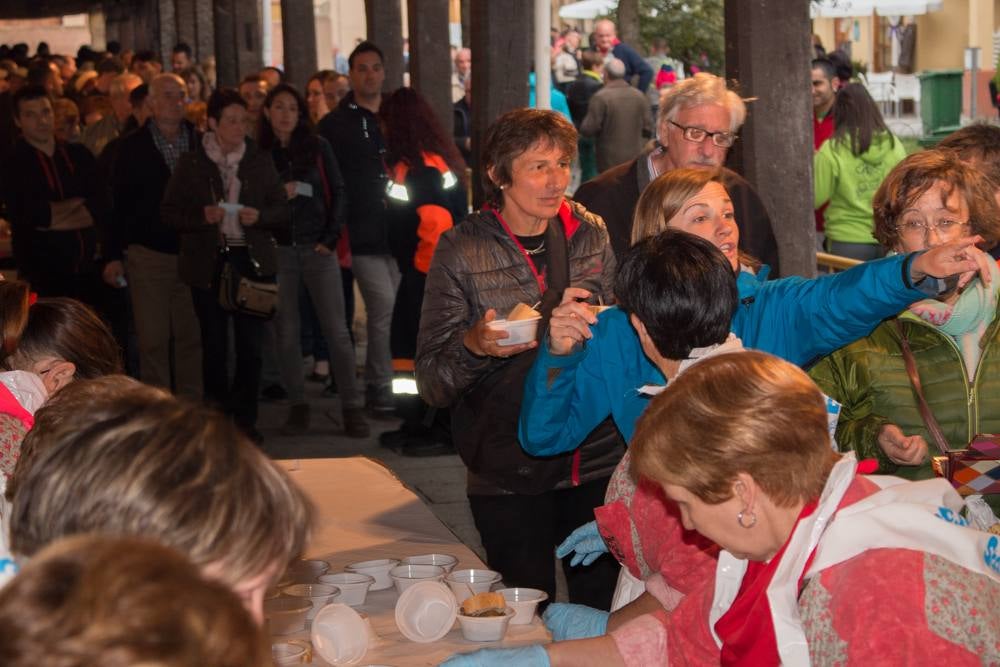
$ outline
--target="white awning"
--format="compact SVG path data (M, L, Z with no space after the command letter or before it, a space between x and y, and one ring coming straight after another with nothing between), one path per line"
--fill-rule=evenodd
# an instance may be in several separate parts
M859 17L870 16L874 13L883 16L912 16L925 14L931 11L939 11L942 7L942 0L820 0L810 4L810 13L812 18Z
M581 20L592 19L608 14L616 8L618 3L617 0L584 0L566 5L560 8L558 13L560 18L569 19L579 19Z

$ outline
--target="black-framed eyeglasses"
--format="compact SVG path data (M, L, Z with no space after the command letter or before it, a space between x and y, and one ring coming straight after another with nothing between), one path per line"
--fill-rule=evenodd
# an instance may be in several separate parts
M713 132L701 128L690 126L683 126L671 120L670 123L683 131L683 138L688 141L695 143L702 143L706 138L710 138L713 144L718 147L725 148L731 147L735 142L737 137L733 133L721 131Z

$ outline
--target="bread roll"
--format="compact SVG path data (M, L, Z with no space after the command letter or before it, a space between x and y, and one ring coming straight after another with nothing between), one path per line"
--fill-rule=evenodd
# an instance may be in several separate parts
M494 592L484 592L473 596L465 600L462 604L462 612L466 615L478 615L482 612L489 609L504 609L506 605L506 601L502 594Z
M511 311L507 318L508 321L513 321L530 319L538 317L542 317L540 313L531 307L523 303L518 303Z

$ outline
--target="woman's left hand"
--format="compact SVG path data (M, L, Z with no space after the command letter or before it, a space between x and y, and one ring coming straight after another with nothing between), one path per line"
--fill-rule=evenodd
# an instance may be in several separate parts
M326 256L330 256L336 254L334 250L332 250L327 246L321 243L317 243L314 247L314 252L320 255Z
M960 290L978 274L985 285L990 284L991 278L989 262L994 261L974 244L983 243L983 237L976 235L955 240L930 249L917 256L910 265L910 279L915 283L926 277L944 278L957 275L959 279L957 286Z
M260 211L254 207L245 206L238 212L239 222L245 226L251 226L257 223L260 217Z

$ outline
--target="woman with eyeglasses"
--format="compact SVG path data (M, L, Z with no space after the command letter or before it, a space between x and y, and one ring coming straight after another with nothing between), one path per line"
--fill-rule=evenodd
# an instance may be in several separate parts
M994 346L1000 335L997 312L1000 271L994 261L989 263L993 282L973 281L963 291L953 290L940 297L916 301L897 316L882 323L870 335L827 356L809 372L824 391L844 405L836 436L841 449L854 449L860 458L878 458L880 471L919 480L933 475L928 454L939 449L918 407L918 399L906 369L903 341L908 343L927 405L951 447L962 448L978 433L1000 433L1000 352ZM874 197L875 235L885 250L896 253L920 252L973 233L994 241L1000 234L1000 215L991 185L983 174L949 151L927 151L909 156L891 172Z
M833 135L814 155L814 206L818 209L825 205L825 247L830 253L864 261L882 256L884 249L880 247L872 233L872 198L879 185L892 168L906 156L906 149L887 127L877 106L864 86L852 82L837 92L832 111L835 130Z

